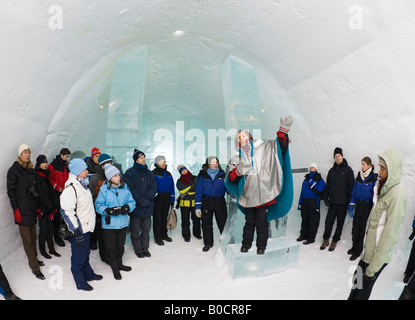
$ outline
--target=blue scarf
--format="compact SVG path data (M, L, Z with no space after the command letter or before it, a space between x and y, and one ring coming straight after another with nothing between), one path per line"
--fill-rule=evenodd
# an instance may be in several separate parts
M213 180L214 180L219 171L219 168L214 169L210 168L209 169L208 167L207 172L211 178Z

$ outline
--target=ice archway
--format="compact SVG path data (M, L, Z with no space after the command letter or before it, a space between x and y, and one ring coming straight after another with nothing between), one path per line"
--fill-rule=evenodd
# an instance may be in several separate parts
M18 145L25 142L32 147L34 156L42 152L51 159L62 146L87 153L94 145L104 150L110 147L108 134L112 130L119 133L111 147L118 145L123 133L136 133L139 144L150 149L154 130L169 127L174 134L176 121L184 121L185 132L193 128L201 130L227 128L223 67L227 57L232 56L253 68L256 77L258 101L253 117L260 122L263 138L272 138L282 116L291 114L295 120L291 134L293 167L306 167L312 160L319 163L321 172L325 175L332 163L332 150L341 145L350 164L357 172L361 157L367 155L374 159L380 151L392 147L400 149L404 156L403 182L408 195L408 211L402 238L408 229L415 204L410 195L415 186L413 180L414 118L414 47L410 41L415 27L415 5L410 0L391 1L324 1L314 0L284 1L270 0L252 1L194 0L172 1L64 1L60 0L36 2L7 0L0 3L2 51L0 55L3 67L1 79L2 105L0 111L2 144L1 173L4 182L1 186L0 260L20 244L6 193L5 180L7 169L16 158ZM132 102L138 109L135 114L117 115L111 123L109 108L115 102L116 62L142 48L141 64L134 67L139 70ZM132 148L132 142L123 147ZM133 69L122 71L132 73Z

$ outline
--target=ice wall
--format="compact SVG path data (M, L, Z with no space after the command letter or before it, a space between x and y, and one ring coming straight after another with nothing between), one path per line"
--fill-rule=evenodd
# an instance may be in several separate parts
M408 198L408 208L396 257L404 257L408 250L407 236L415 207L411 194L415 187L414 179L415 165L413 161L414 111L415 53L411 40L415 27L415 4L409 0L397 0L392 7L389 0L357 0L330 1L316 0L280 1L269 0L242 2L217 0L155 1L71 1L56 0L42 2L5 0L0 3L0 36L5 49L0 52L3 67L1 81L0 133L3 138L1 166L0 208L0 261L20 243L6 193L6 172L16 158L18 144L27 143L33 148L33 159L43 151L51 160L63 146L88 154L94 145L105 150L107 145L108 112L115 61L143 46L148 46L142 116L140 143L151 153L155 130L168 128L174 137L172 157L189 162L197 147L196 136L210 129L226 129L221 69L227 57L234 56L255 68L261 114L262 137L266 139L274 138L281 116L291 114L295 120L291 134L291 155L293 168L306 167L312 161L317 162L324 177L332 164L333 147L341 146L350 165L357 172L361 158L367 155L375 159L378 153L392 146L402 151L404 159L403 182ZM190 138L177 148L176 121L184 121L184 131L179 135ZM288 227L299 227L289 219ZM181 159L177 150L183 150L185 154ZM61 11L52 10L50 6L59 6ZM62 25L53 23L62 18Z

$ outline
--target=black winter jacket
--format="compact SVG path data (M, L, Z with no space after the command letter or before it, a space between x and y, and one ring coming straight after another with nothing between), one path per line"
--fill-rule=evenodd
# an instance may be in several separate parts
M36 174L34 168L26 169L21 166L18 161L15 161L9 169L7 173L7 192L11 206L14 212L18 207L23 220L19 225L26 226L35 225L37 221L37 202L39 194L35 182Z
M53 210L59 208L59 203L55 195L55 192L49 178L50 173L49 169L45 170L39 169L41 168L36 168L36 182L37 188L39 195L38 207L42 212L43 214L48 216Z
M324 199L326 203L335 204L341 204L345 205L349 204L350 199L354 184L354 175L353 171L344 158L343 161L340 165L334 163L333 167L329 170L326 181L326 186L324 192Z

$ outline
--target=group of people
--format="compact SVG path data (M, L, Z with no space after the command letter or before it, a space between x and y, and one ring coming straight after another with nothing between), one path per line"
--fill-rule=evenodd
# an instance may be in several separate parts
M203 251L207 252L214 246L213 217L221 234L228 216L225 193L235 194L238 208L246 216L240 252L246 253L252 248L255 230L257 255L265 254L268 238L268 221L283 217L291 209L293 184L289 153L289 132L293 119L289 116L281 120L275 141L254 140L249 131L240 129L235 136L235 152L223 171L216 156L209 156L196 177L183 163L176 168L180 174L175 184L164 156L157 156L154 161L155 169L151 171L147 165L145 153L134 148L132 166L122 175L111 156L93 147L90 157L69 159L71 152L65 147L49 165L45 155L38 155L35 166L31 163L31 149L25 144L19 146L17 160L7 172L7 191L31 270L38 279L46 279L39 268L45 264L37 258L37 240L41 255L48 259L53 255L59 257L53 245L66 246L58 231L67 228L71 247L71 270L77 289L89 291L93 289L89 282L102 279L101 275L96 274L89 263L90 249L98 249L101 260L110 265L115 279L122 279L121 271L127 272L133 269L123 264L124 247L128 228L131 233L132 246L138 258L150 257L150 231L152 226L155 243L160 246L173 240L168 236L167 221L168 212L176 206L181 211L181 230L184 241L189 242L192 234L196 239L203 239ZM395 150L388 150L379 156L380 172L376 174L370 159L366 156L362 161L362 170L355 178L340 148L334 150L335 163L329 172L325 182L319 173L317 163L312 163L303 183L298 206L302 219L300 236L297 240L307 244L314 243L320 220L320 199L329 207L326 219L321 251L328 247L332 252L340 238L347 211L353 218L353 245L349 252L352 261L365 252L358 265L363 271L363 286L352 290L349 299L367 299L375 281L390 259L405 211L406 201L400 186L402 156ZM0 267L0 285L6 297L17 298L12 292ZM415 290L411 287L414 260L407 270L405 280L411 279L406 288L408 295ZM338 224L330 245L329 241L335 220ZM39 219L39 238L34 227ZM180 197L175 196L175 185ZM46 253L46 242L49 249Z
M355 275L354 284L348 299L352 300L369 299L371 292L376 281L382 271L391 260L393 249L399 237L401 224L405 215L406 201L401 185L402 163L402 157L399 151L391 149L379 154L379 173L375 173L375 168L370 157L364 157L361 161L361 169L355 178L352 170L343 156L342 148L336 147L333 154L334 160L333 167L328 171L326 183L318 171L317 163L311 163L309 167L309 173L305 175L297 208L301 211L301 225L300 236L296 239L306 245L314 243L320 221L320 203L322 199L328 208L324 226L323 241L319 250L329 247L328 251L334 251L341 236L347 212L353 220L352 231L352 246L347 252L350 256L351 261L361 257ZM415 298L415 277L412 276L415 268L415 244L412 249L405 273L404 282L408 284L401 295L402 299ZM336 228L330 244L330 239L335 221ZM412 241L415 232L409 237ZM411 227L415 228L415 219Z

